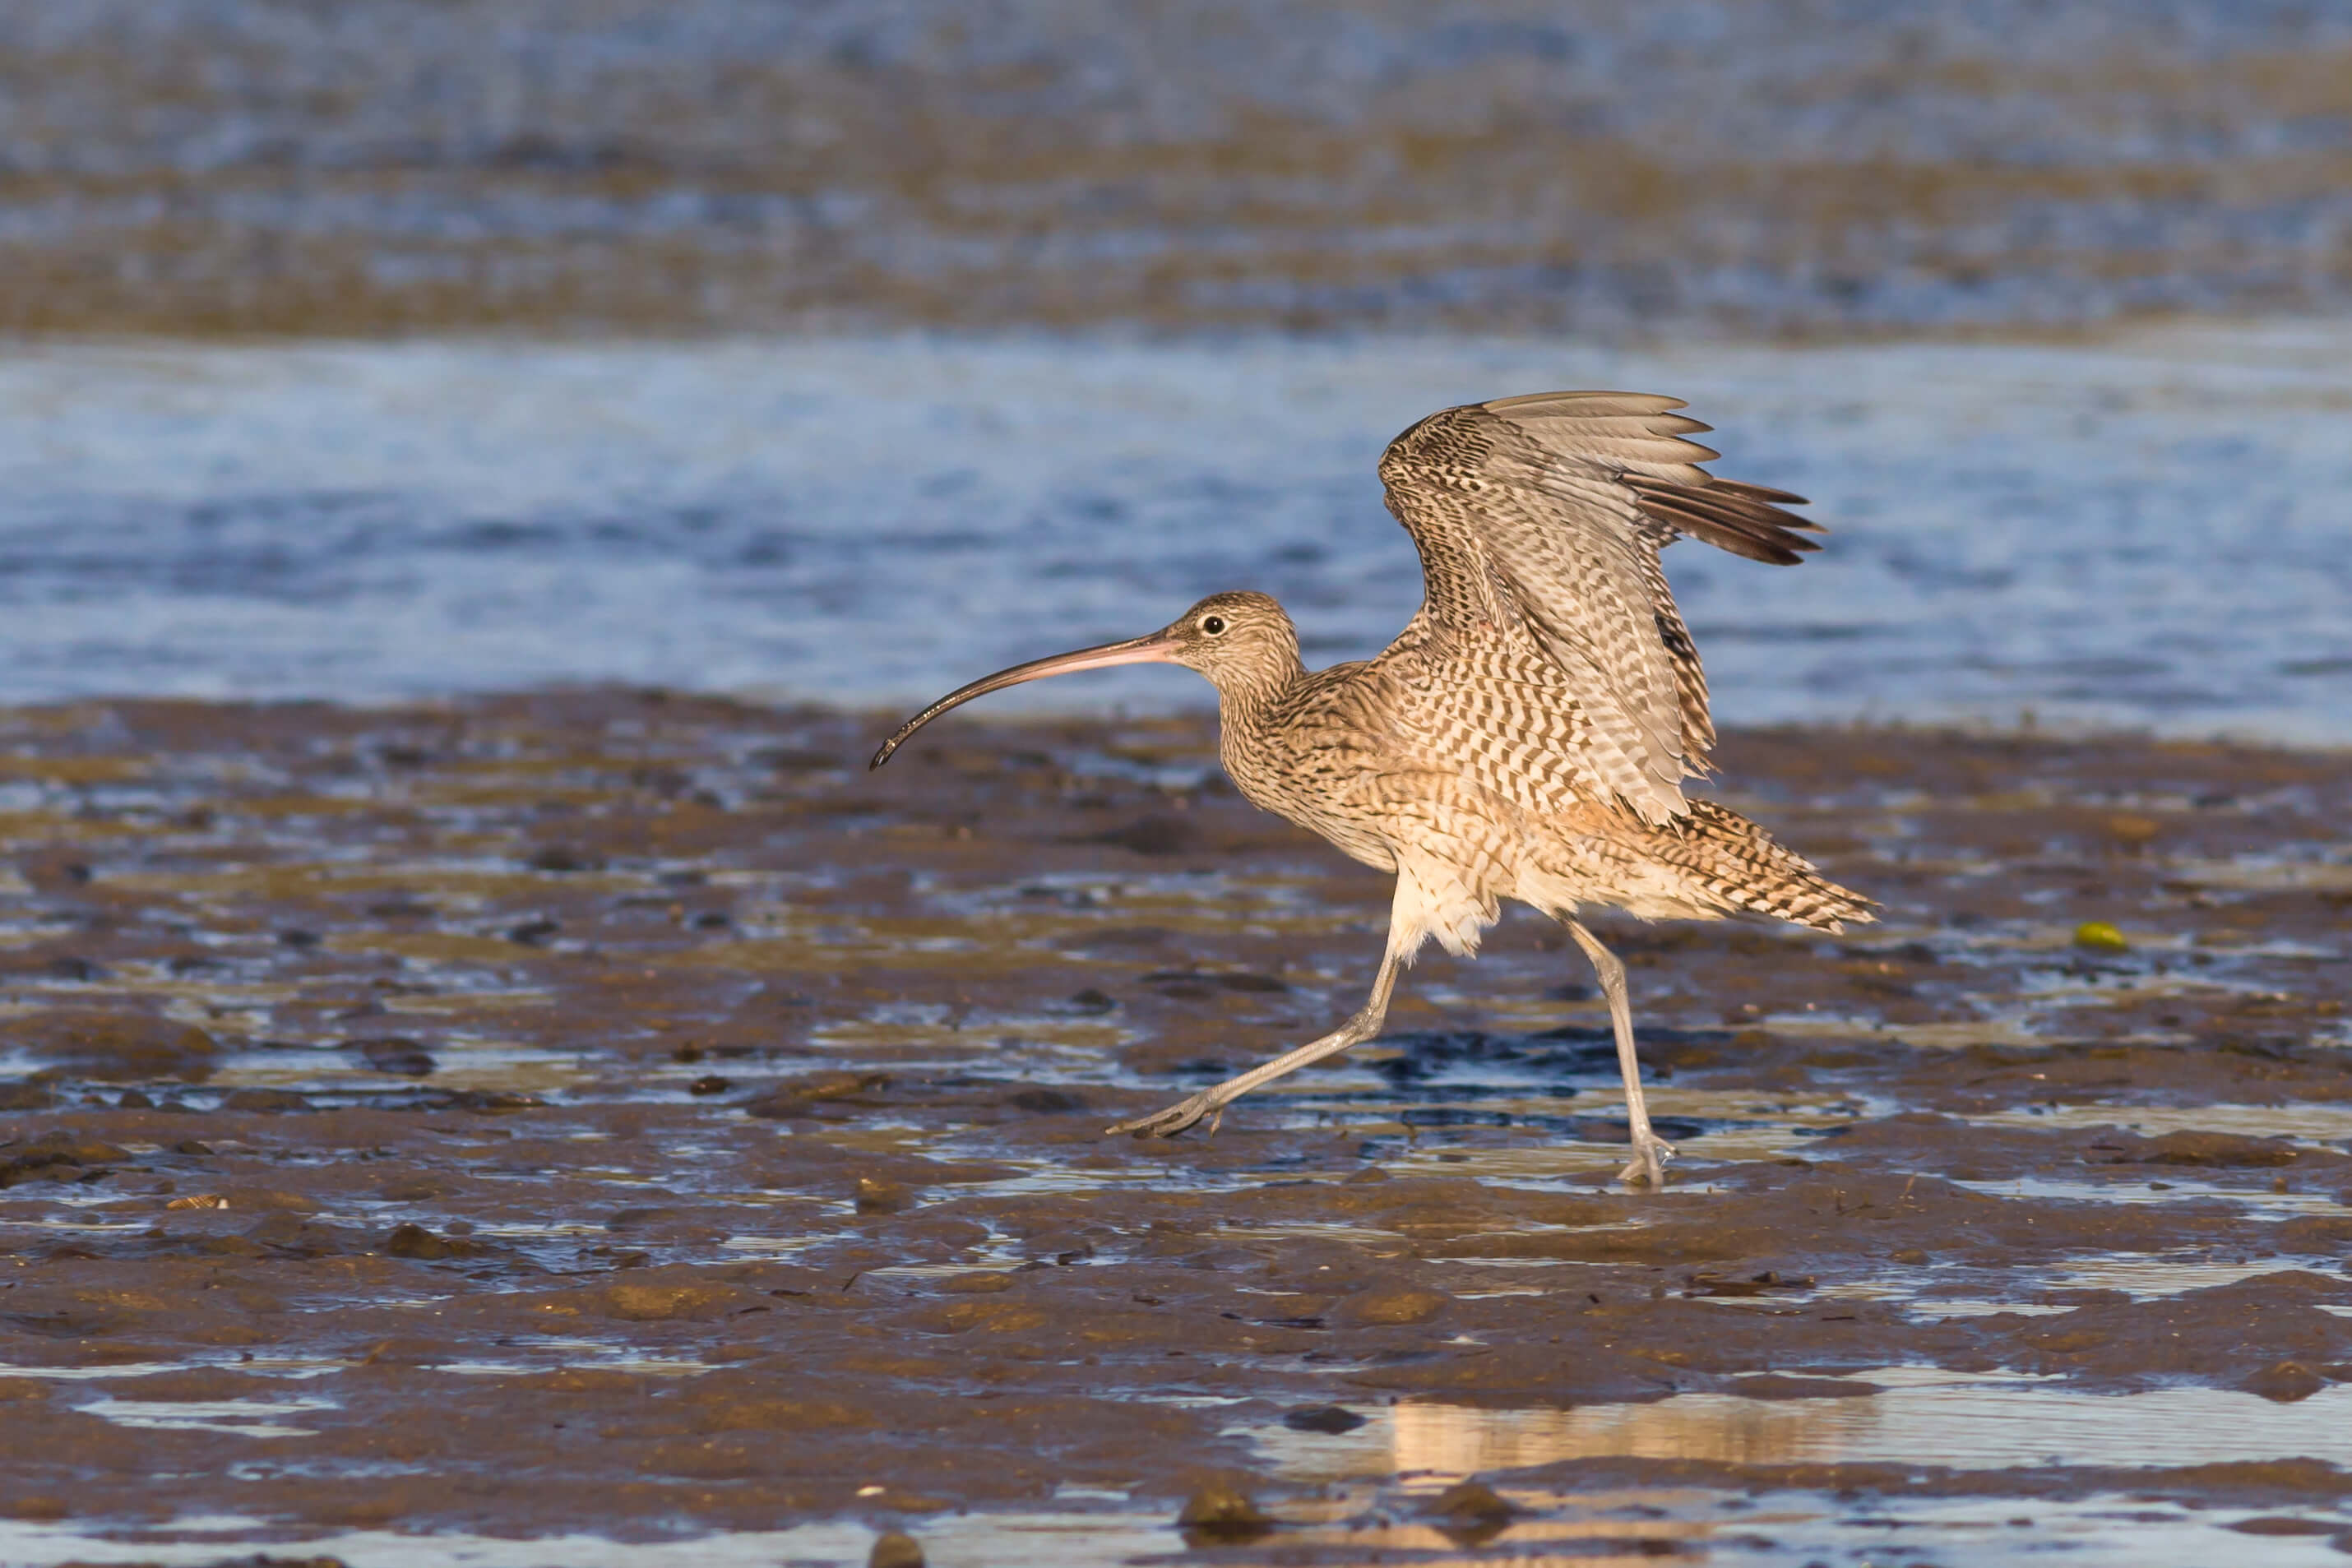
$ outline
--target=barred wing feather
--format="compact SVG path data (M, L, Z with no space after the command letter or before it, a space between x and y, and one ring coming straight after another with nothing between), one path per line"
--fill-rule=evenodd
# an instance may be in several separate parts
M1802 499L1776 489L1716 479L1699 466L1718 454L1685 438L1709 427L1674 413L1685 404L1673 397L1616 392L1553 392L1448 409L1425 418L1391 443L1380 464L1389 506L1413 538L1424 564L1425 602L1412 629L1440 666L1453 649L1466 659L1460 693L1423 692L1416 729L1446 759L1485 775L1504 765L1529 770L1534 789L1506 791L1528 804L1561 794L1614 794L1647 821L1662 821L1686 812L1680 780L1705 772L1714 737L1702 666L1659 567L1659 549L1687 535L1754 559L1793 565L1819 527L1780 508ZM1504 682L1477 676L1499 662L1510 668Z

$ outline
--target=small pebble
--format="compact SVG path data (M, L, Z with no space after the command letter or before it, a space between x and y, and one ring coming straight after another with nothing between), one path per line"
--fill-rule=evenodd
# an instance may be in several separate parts
M383 1249L388 1256L420 1260L439 1260L452 1256L457 1249L446 1239L434 1234L425 1228L411 1222L396 1226L382 1243Z
M1210 1534L1231 1537L1248 1537L1265 1532L1275 1522L1258 1508L1254 1500L1228 1482L1213 1481L1193 1491L1176 1519L1180 1527Z
M857 1183L855 1204L856 1210L862 1213L898 1213L912 1206L913 1199L909 1190L900 1184L862 1176Z
M1337 1405L1301 1407L1286 1413L1284 1417L1284 1425L1290 1429L1328 1435L1340 1435L1366 1425L1366 1418Z
M887 1531L877 1538L868 1557L868 1568L925 1568L926 1560L919 1543L910 1536L899 1531Z
M2328 1380L2309 1367L2294 1361L2283 1360L2257 1373L2242 1385L2244 1390L2276 1403L2292 1403L2306 1398L2326 1387Z
M437 1065L434 1058L419 1040L404 1037L383 1037L347 1040L344 1048L357 1051L370 1071L392 1075L423 1077L432 1075Z
M2073 941L2076 946L2093 951L2119 953L2130 950L2130 944L2119 928L2111 923L2101 921L2090 921L2080 924L2074 933Z

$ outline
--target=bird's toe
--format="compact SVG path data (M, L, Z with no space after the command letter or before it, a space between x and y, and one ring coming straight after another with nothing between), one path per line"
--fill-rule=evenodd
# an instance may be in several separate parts
M1129 1134L1138 1138L1175 1136L1196 1124L1211 1109L1203 1097L1196 1096L1154 1113L1116 1124L1106 1131L1106 1135Z
M1676 1153L1673 1145L1654 1138L1637 1145L1635 1157L1622 1169L1617 1179L1626 1185L1646 1184L1654 1188L1664 1187L1664 1163Z

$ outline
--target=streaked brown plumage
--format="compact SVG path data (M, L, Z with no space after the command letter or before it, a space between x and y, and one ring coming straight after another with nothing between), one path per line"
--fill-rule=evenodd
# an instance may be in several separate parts
M1659 1184L1669 1148L1651 1129L1642 1094L1622 967L1576 917L1584 906L1615 907L1643 918L1712 918L1755 913L1831 932L1872 917L1868 905L1729 810L1684 796L1683 779L1706 775L1715 738L1702 666L1660 568L1659 550L1685 536L1770 564L1795 564L1819 527L1781 509L1801 497L1713 477L1697 465L1718 455L1685 437L1706 430L1667 396L1559 392L1448 409L1423 419L1392 442L1380 463L1390 508L1412 535L1424 564L1425 601L1393 643L1375 659L1306 672L1293 624L1276 601L1255 592L1218 593L1154 635L1019 665L959 689L911 720L875 755L875 768L929 718L989 690L1077 669L1147 661L1180 663L1203 673L1219 691L1222 762L1244 796L1398 878L1387 948L1368 1003L1337 1031L1114 1132L1172 1136L1255 1087L1378 1035L1398 973L1427 939L1469 955L1507 896L1561 920L1593 963L1609 1002L1627 1098L1634 1156L1620 1178Z

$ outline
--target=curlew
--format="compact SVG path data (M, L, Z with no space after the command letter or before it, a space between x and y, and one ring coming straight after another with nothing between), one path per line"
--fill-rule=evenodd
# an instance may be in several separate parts
M1156 1113L1108 1129L1140 1136L1178 1134L1260 1086L1378 1036L1399 974L1428 939L1467 956L1510 897L1560 921L1592 964L1610 1010L1633 1152L1619 1180L1660 1185L1672 1148L1652 1129L1643 1093L1623 966L1579 918L1587 908L1612 907L1645 919L1764 915L1829 932L1871 918L1870 906L1730 810L1685 794L1684 780L1706 775L1715 738L1701 663L1661 570L1661 549L1685 536L1764 563L1795 565L1821 526L1782 509L1804 498L1706 473L1717 453L1685 438L1707 430L1670 396L1563 391L1449 408L1418 422L1388 446L1379 465L1389 507L1412 538L1424 569L1424 602L1377 658L1306 671L1293 622L1273 598L1254 592L1216 593L1150 635L1022 664L960 687L907 722L873 757L877 768L924 723L981 695L1050 675L1148 661L1181 664L1207 676L1219 694L1221 761L1244 797L1396 877L1387 944L1367 1002L1338 1030Z

